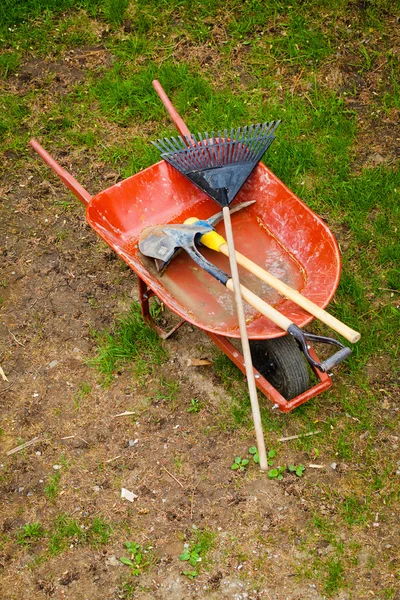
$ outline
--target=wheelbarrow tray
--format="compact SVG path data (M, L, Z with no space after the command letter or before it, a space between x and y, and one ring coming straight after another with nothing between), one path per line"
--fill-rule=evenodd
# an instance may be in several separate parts
M219 210L214 202L164 160L95 195L87 205L87 221L100 236L131 267L164 304L183 319L213 334L236 338L240 337L232 293L200 268L183 252L171 262L164 274L157 273L153 260L142 255L138 248L139 237L144 228L167 223L182 223L189 217L208 218ZM236 249L308 298L324 309L332 298L338 285L341 268L340 254L335 238L325 223L294 194L263 164L259 163L237 196L235 203L256 200L255 204L232 215L232 220ZM313 319L308 313L245 270L240 268L241 282L302 328ZM276 338L286 333L246 304L245 311L249 339ZM222 255L204 248L202 251L207 258L229 273L229 260ZM223 223L215 229L224 236Z

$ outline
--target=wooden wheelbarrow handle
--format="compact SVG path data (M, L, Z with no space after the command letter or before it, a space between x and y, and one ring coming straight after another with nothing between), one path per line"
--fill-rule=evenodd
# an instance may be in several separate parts
M71 191L80 202L86 206L90 201L92 197L86 189L69 173L62 167L57 162L35 139L31 139L30 144L32 147L40 156L55 172L63 182L67 188Z

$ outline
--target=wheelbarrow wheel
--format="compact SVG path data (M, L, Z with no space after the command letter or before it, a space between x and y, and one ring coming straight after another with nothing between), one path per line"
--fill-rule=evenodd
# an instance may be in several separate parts
M250 341L250 345L253 363L254 366L264 378L271 383L274 387L285 399L289 400L305 392L310 387L310 379L307 364L295 340L290 336L266 340L254 340Z

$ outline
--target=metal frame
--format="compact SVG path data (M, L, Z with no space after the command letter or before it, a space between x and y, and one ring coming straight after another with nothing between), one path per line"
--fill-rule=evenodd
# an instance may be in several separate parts
M330 388L332 385L332 381L329 375L320 371L316 368L312 367L315 374L319 381L318 383L300 395L288 401L255 369L254 370L256 384L259 389L273 405L272 408L284 413L290 412L297 407ZM155 329L162 339L166 339L172 335L186 321L182 320L175 326L168 331L164 330L155 323L150 313L149 300L151 297L156 295L137 274L139 291L139 300L143 317L153 329ZM211 339L232 361L241 371L245 376L246 372L243 356L231 342L224 336L205 331L205 332ZM318 362L318 358L312 347L309 347L309 352L314 359Z

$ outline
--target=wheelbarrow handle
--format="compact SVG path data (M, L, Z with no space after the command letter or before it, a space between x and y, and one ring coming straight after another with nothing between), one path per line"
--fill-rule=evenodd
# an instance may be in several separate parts
M171 102L160 83L158 80L153 80L152 84L159 97L170 116L177 129L182 137L186 144L186 138L191 138L191 134L187 126L174 107Z
M34 139L30 139L30 144L32 147L40 156L55 172L63 182L67 188L71 191L80 202L86 206L90 201L92 197L89 193L74 177L58 164L56 160Z

